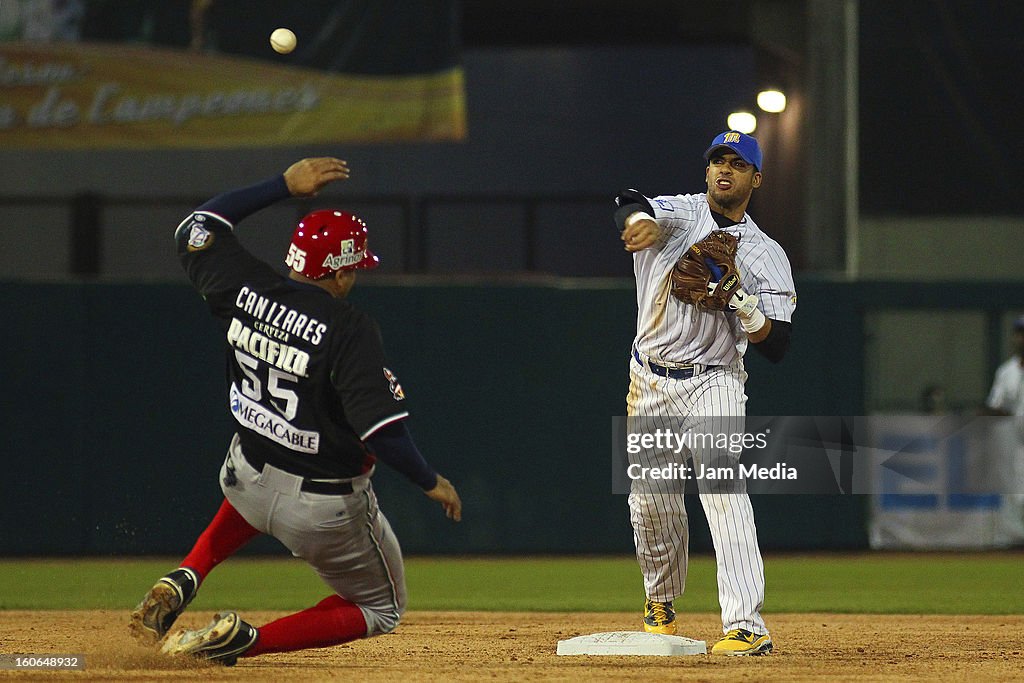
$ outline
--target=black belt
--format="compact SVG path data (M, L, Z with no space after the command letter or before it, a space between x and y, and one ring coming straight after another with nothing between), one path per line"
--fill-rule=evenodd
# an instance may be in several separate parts
M659 365L649 360L645 362L638 351L635 347L633 350L633 357L641 366L645 366L654 374L668 378L677 379L691 379L696 373L695 367L691 365L674 368L670 368ZM705 371L715 369L721 366L704 366Z
M300 487L301 490L307 492L328 495L348 495L354 493L354 488L351 482L347 481L340 482L318 481L314 479L307 478L303 478ZM243 456L254 469L261 472L266 461L252 455L243 453ZM287 472L285 468L277 468Z
M309 479L303 479L300 489L307 492L330 495L348 495L354 492L351 482L329 482L317 481Z

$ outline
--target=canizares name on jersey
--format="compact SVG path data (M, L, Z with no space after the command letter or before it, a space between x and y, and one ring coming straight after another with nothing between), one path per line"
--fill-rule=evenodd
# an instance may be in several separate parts
M242 286L234 303L239 309L277 329L280 333L271 335L288 342L287 334L292 334L316 345L320 344L327 329L327 325L314 318L309 317L271 300L250 290L249 286Z

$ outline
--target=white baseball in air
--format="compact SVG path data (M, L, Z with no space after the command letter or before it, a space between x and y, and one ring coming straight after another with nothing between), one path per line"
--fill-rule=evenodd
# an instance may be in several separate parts
M286 28L277 28L272 33L270 37L270 44L275 51L281 54L286 54L290 53L295 49L297 42L295 34L290 30Z

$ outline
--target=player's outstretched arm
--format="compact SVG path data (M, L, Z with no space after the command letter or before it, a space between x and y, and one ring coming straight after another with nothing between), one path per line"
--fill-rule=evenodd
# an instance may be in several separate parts
M618 207L614 215L614 220L620 231L620 238L624 243L625 249L631 252L640 251L655 245L662 238L662 228L653 218L654 210L647 198L636 190L625 190L616 195L615 202Z
M438 474L436 487L424 492L429 498L441 504L448 518L457 522L461 520L461 511L462 505L461 500L454 486L445 478Z
M647 213L641 211L631 214L625 221L625 226L620 236L625 246L626 251L634 252L649 248L657 243L661 237L661 229L657 222Z
M303 159L291 165L284 173L284 177L288 190L292 196L301 197L314 197L325 185L338 180L348 179L350 173L346 161L331 157L320 157Z
M233 226L248 216L290 196L303 197L313 196L324 186L336 180L348 178L349 170L346 161L328 157L303 159L293 164L283 173L256 184L222 193L202 204L196 211L208 212L217 215Z
M382 427L365 439L380 460L405 476L412 482L420 487L428 497L442 505L448 517L456 521L461 521L461 501L453 485L446 479L434 471L418 450L403 420L398 420Z

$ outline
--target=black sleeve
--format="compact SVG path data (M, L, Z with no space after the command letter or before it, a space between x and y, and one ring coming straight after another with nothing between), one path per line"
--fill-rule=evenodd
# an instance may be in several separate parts
M437 484L437 474L424 458L416 446L403 420L389 424L377 430L366 440L370 447L378 458L402 474L425 491L433 489Z
M647 198L641 193L635 190L628 189L622 191L616 196L615 201L617 208L614 214L614 220L616 225L620 232L625 228L624 224L626 219L630 215L638 211L643 211L654 217L654 211Z
M760 342L753 344L758 351L772 363L777 363L781 361L789 347L792 323L772 319L771 322L772 327L765 339Z
M271 267L250 254L238 241L229 223L217 215L196 211L177 228L176 239L178 256L190 281L210 306L215 315L223 313L226 299L232 298L245 281L270 281L280 278Z
M179 225L175 233L178 255L192 284L208 302L216 314L221 302L218 294L231 294L239 288L244 280L263 279L272 280L278 277L272 268L247 252L238 241L233 232L234 225L253 213L290 196L283 175L278 175L257 184L219 194L201 205Z
M396 376L387 366L378 327L370 317L358 311L353 311L349 334L339 350L331 375L331 381L341 400L347 420L361 440L365 441L380 428L408 416L403 403L405 396Z
M196 209L197 212L207 212L215 214L224 219L232 226L254 213L275 203L291 196L283 175L277 175L256 184L223 193L212 198Z

